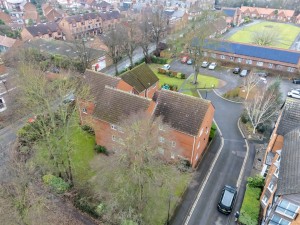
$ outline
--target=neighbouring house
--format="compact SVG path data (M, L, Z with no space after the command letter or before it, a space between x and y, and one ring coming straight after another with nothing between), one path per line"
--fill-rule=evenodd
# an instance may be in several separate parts
M16 39L8 38L10 37L0 35L0 53L4 53L5 52L15 44L17 40Z
M300 166L299 162L300 156L300 113L300 100L287 97L270 139L265 155L263 169L261 173L265 178L265 185L260 199L261 203L263 219L262 223L263 225L272 224L279 224L296 225L300 223L300 219L298 215L300 212Z
M203 56L208 58L212 58L216 60L225 61L243 65L251 67L256 67L264 69L267 69L292 73L298 73L300 68L300 51L295 51L289 50L270 47L239 43L233 42L214 39L209 39L204 43L203 50Z
M104 30L104 32L113 28L115 24L119 22L120 15L119 11L114 10L114 11L95 13L89 13L81 15L76 15L63 18L59 23L59 26L66 36L66 40L71 40L85 37L90 36L100 35Z
M137 89L143 89L141 84L148 81L141 81L136 78L144 76L129 73L124 77L113 77L100 73L87 70L84 77L90 88L93 98L89 101L80 101L80 117L83 124L88 124L94 128L96 137L97 144L108 147L113 146L113 142L118 140L115 130L119 130L122 119L131 114L141 111L145 111L155 117L161 117L165 126L171 129L168 141L165 137L161 136L159 141L163 143L169 143L174 150L170 152L165 152L164 149L157 149L167 159L181 158L189 161L194 168L202 158L209 140L209 135L214 113L214 107L210 101L167 90L161 90L154 94L152 99L138 95ZM165 131L163 127L159 131L161 132ZM131 74L135 78L128 78ZM176 152L177 149L181 149L179 153ZM149 67L144 63L145 68ZM153 79L152 83L156 83Z
M170 30L170 32L175 32L182 29L187 25L188 21L188 17L189 17L188 13L184 10L178 9L177 7L174 9L168 9L164 11L165 14L168 18L168 23Z
M225 33L228 29L228 27L226 21L223 17L219 17L221 18L216 18L214 22L212 24L208 25L206 30L210 33L209 38L213 38L217 37L217 36Z
M112 11L114 9L113 5L112 5L109 3L105 1L100 1L102 2L94 2L89 6L93 9L98 10L104 12Z
M295 18L295 22L296 24L300 24L300 14Z
M46 23L42 23L35 25L23 28L23 29L21 32L21 37L23 41L25 41L35 39L41 39L52 40L57 39L55 40L63 39L64 35L62 31L57 24L58 23L53 22L50 22Z
M126 72L120 76L120 78L132 87L130 91L130 92L144 97L151 98L153 97L154 93L158 90L159 84L159 79L149 67L147 64L143 63Z
M32 26L34 24L40 23L40 18L36 8L36 6L29 2L27 2L24 6L23 13L24 11L23 18L24 20L26 25Z
M215 4L215 0L197 0L195 1L193 0L190 5L190 8L198 8L202 10L206 10L213 9Z
M55 9L55 8L48 3L46 3L42 5L42 8L43 14L46 18L48 22L55 22L59 19L63 17L64 16Z
M229 8L223 7L221 10L226 19L227 26L229 27L238 26L240 25L242 20L241 13L240 9L238 8Z
M0 18L6 25L10 25L12 23L12 19L11 19L10 15L4 12L0 11Z
M243 18L246 17L269 20L283 22L293 22L294 18L295 11L293 10L280 9L264 8L254 7L242 6L241 9L241 13Z

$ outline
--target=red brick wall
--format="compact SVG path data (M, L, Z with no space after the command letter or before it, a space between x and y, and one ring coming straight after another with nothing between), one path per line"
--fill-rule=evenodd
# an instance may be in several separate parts
M120 80L116 88L120 90L126 91L127 92L131 92L133 91L133 87L126 83L125 81L121 80Z

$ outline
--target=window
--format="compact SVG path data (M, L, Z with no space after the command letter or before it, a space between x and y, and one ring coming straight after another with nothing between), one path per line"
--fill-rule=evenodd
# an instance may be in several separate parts
M172 147L175 147L176 146L176 142L174 141L172 141L171 144Z
M282 218L278 215L274 214L268 224L271 225L289 225L290 223L290 222Z
M161 124L159 124L159 130L163 131L164 129L163 130L163 125Z
M298 206L286 200L282 200L278 205L279 206L277 206L275 211L278 213L282 214L289 218L294 219L296 215L299 208Z
M84 106L84 108L82 108L82 112L86 114L87 114L87 110Z
M209 130L207 126L206 128L206 132L204 133L208 134L208 130Z
M175 153L171 152L171 159L175 159Z
M278 179L279 172L279 169L277 167L274 174Z
M112 141L116 141L116 138L113 134L112 137Z
M246 60L246 64L252 64L252 60Z
M241 63L242 62L242 58L239 58L238 57L237 62Z
M165 139L163 137L159 137L159 142L164 143Z
M280 162L281 158L280 154L276 160L278 162Z
M111 129L116 130L117 130L117 126L113 124L111 124Z
M294 68L290 67L288 67L287 70L289 72L294 72Z
M215 53L211 53L211 57L214 58L216 58L216 54Z
M265 194L262 199L263 204L265 204L266 205L268 201L268 198Z
M200 147L200 142L201 144L200 140L197 146L197 149L201 148Z
M225 59L225 56L223 55L220 56L221 59Z
M263 62L257 62L257 66L263 66Z
M162 154L163 156L164 154L164 149L160 147L158 149L158 153Z
M231 56L230 59L230 61L234 61L234 57Z
M269 63L268 68L273 68L273 64L271 63Z
M201 136L203 132L203 127L200 131L199 136L200 137Z
M269 191L272 192L274 191L275 184L271 181L268 186Z
M264 165L262 170L261 174L265 179L267 175L270 167L269 165Z
M0 112L4 111L5 109L6 111L6 107L5 102L3 98L0 98Z
M278 69L282 69L282 66L281 65L277 65L276 68Z

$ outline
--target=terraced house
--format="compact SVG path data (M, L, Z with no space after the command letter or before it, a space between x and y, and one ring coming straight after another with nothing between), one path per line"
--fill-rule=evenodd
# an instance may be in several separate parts
M120 15L119 11L115 10L114 11L104 12L90 13L78 15L71 16L63 18L59 23L59 28L63 31L65 35L67 40L72 40L85 37L90 36L98 35L115 27L115 24L119 22Z
M157 151L168 160L172 160L176 158L181 158L189 161L194 168L202 157L205 152L208 141L214 113L214 107L210 101L167 90L158 90L158 80L151 70L146 64L141 64L133 73L134 69L120 77L113 77L100 73L92 71L86 71L85 76L86 81L89 85L93 99L89 101L82 101L80 104L80 116L83 124L88 124L94 128L96 137L96 141L98 145L106 146L109 150L114 150L114 144L118 139L118 132L122 132L122 127L120 127L122 120L131 114L143 111L154 117L161 117L164 125L160 127L160 135L159 142L169 145L171 150L166 151L162 148ZM170 135L164 136L166 128L170 131Z
M217 60L230 62L250 67L255 67L277 71L281 71L291 73L298 73L300 66L300 51L295 51L289 50L262 46L225 41L215 40L207 40L203 47L203 53L204 57L216 59Z
M300 100L288 97L286 101L269 142L266 152L264 162L264 166L261 174L266 177L265 184L261 197L261 204L263 211L263 225L271 224L292 225L300 224L300 219L298 215L300 211L300 147L299 149L300 141Z

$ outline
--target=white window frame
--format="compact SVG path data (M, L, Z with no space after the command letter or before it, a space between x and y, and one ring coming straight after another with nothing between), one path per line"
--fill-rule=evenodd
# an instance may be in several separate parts
M231 56L230 57L230 61L234 61L235 57Z
M278 224L280 224L282 220L284 220L288 222L288 225L292 224L288 221L282 218L278 215L274 214L269 222L269 224L275 224L275 222L274 223L272 223L273 221L274 216L277 216L280 217L280 220L279 223L276 222ZM270 222L271 222L271 223Z
M162 143L166 142L165 141L165 138L160 136L159 138L159 142Z
M295 218L299 209L299 205L298 207L297 205L292 203L287 200L284 199L280 201L275 210L276 213L283 215L286 217L293 219ZM293 205L297 207L297 208L294 213L293 211L292 211L288 209L288 207L291 205ZM287 208L286 208L281 207L280 204L284 201L288 202L288 204ZM292 216L285 213L287 211L291 212L295 215ZM281 210L282 208L282 211L278 210L278 206Z
M269 63L268 68L273 68L273 64L271 63Z
M261 66L262 67L264 63L260 61L257 61L256 65L259 66Z
M164 149L160 147L158 147L158 153L162 155L164 155Z
M159 124L159 130L162 131L164 130L164 128L162 124Z
M114 135L112 135L112 141L116 141L116 136Z
M176 142L175 141L171 141L171 145L172 147L176 147Z
M113 130L117 130L118 128L116 125L112 124L111 125L111 129Z
M265 205L267 205L268 199L266 195L264 195L262 199L262 203Z
M199 136L200 138L203 133L203 128L200 130Z
M2 98L4 97L0 98L2 101L3 106L4 107L0 108L0 112L2 112L6 110L7 109L4 98Z
M279 172L279 168L276 167L274 174L278 179Z
M87 110L86 107L83 107L82 109L82 113L87 114Z
M242 58L239 58L238 57L237 62L241 63L242 62Z
M221 55L220 58L224 60L225 59L226 59L225 55Z
M199 149L201 145L201 141L199 141L197 147L197 151Z
M246 61L246 65L247 64L251 65L252 64L252 60L251 59L247 59Z
M289 72L294 72L294 68L292 67L288 67L287 70Z
M275 188L275 184L271 182L270 182L268 186L268 189L272 194Z
M173 152L171 152L171 159L175 159L175 153Z

